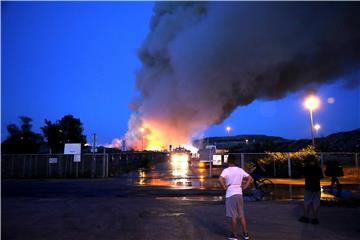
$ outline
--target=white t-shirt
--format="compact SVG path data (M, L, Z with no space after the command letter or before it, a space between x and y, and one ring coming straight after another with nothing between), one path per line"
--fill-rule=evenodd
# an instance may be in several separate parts
M227 187L226 196L224 197L228 198L236 194L242 194L242 182L244 177L248 177L250 175L247 173L241 168L234 166L227 168L223 170L220 176L224 178L225 178L225 183L228 188Z

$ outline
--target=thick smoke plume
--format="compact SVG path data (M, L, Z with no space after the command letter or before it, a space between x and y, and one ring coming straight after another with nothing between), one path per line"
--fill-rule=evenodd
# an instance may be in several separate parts
M200 133L213 124L221 123L225 119L239 106L247 105L256 99L279 99L292 92L342 78L349 85L359 84L360 58L360 4L355 2L350 3L318 2L225 2L158 2L155 6L150 26L150 31L139 50L142 66L137 73L137 87L142 95L131 104L134 112L129 122L129 131L126 136L129 144L140 149L141 140L144 145L155 143L159 146L174 145L188 143L193 136ZM144 127L144 132L139 132L139 127Z

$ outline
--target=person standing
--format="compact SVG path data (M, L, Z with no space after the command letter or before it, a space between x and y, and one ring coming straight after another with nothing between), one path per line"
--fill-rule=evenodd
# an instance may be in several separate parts
M250 239L248 231L247 223L245 218L243 206L243 189L245 189L249 186L252 181L252 177L246 172L241 168L237 167L235 164L235 155L229 153L228 160L229 167L223 170L219 178L220 185L226 190L225 200L226 214L227 217L231 218L231 224L232 234L227 238L233 240L237 239L237 220L240 219L240 223L242 227L243 232L242 239L246 240ZM247 180L242 188L243 179Z
M326 166L325 175L329 177L331 177L331 184L329 188L329 190L332 194L333 190L333 188L336 182L337 193L336 194L337 196L341 196L341 190L342 188L339 180L338 177L340 177L344 176L343 168L342 167L338 161L334 160L331 160L327 162Z
M305 181L304 204L304 214L299 220L300 222L307 223L309 222L309 211L312 210L312 215L311 224L319 224L318 215L318 211L320 204L320 198L321 194L320 189L320 179L324 178L322 170L315 155L309 155L305 160L304 173Z

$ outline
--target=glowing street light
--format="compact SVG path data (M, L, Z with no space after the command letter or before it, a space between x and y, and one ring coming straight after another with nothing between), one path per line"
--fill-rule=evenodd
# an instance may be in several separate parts
M141 132L142 142L142 151L144 151L143 137L143 135L145 130L142 126L139 130Z
M230 134L231 128L232 127L228 126L227 125L226 130L228 134L229 136Z
M314 128L316 132L316 136L319 137L319 131L321 127L320 124L316 124L315 123Z
M311 128L312 140L312 144L313 148L315 148L314 133L314 128L312 112L319 107L320 103L320 101L317 97L313 96L311 96L306 99L304 104L307 109L309 109L310 115Z

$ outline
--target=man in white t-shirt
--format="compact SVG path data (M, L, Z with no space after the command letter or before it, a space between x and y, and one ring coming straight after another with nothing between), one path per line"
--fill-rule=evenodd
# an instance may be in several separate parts
M237 167L235 164L235 155L229 153L228 160L229 167L223 170L219 178L220 183L222 187L226 190L225 202L226 208L226 216L231 218L231 223L232 233L228 239L237 239L237 219L240 218L240 223L242 227L243 232L242 239L246 240L250 239L249 236L245 217L243 208L243 204L242 189L246 189L252 181L252 177L241 168ZM241 186L244 178L246 181L244 187Z

